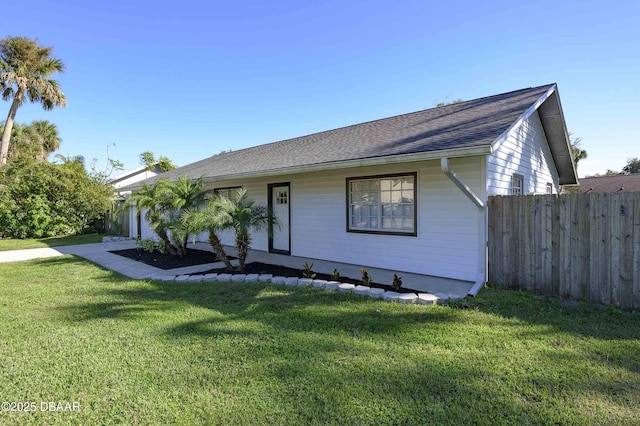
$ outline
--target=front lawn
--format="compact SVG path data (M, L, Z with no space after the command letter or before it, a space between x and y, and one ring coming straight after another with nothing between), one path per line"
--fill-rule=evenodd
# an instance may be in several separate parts
M0 251L51 247L71 245L95 243L101 242L103 237L106 234L81 234L83 235L78 235L32 239L0 239Z
M0 265L0 393L2 401L45 402L79 402L81 412L0 412L1 424L519 424L640 424L640 313L585 305L573 307L517 291L493 289L462 305L429 307L392 304L353 295L302 288L289 288L252 284L211 283L185 284L131 280L71 256Z

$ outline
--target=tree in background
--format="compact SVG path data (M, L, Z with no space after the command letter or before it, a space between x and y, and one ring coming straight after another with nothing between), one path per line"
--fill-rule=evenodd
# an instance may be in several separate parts
M46 161L51 153L58 149L62 140L59 136L57 127L55 124L45 120L36 120L27 125L15 123L11 133L8 155L8 161L13 161L17 159L28 158L37 161ZM0 125L0 132L4 130L4 125Z
M24 158L14 161L0 169L0 228L2 236L18 238L34 237L38 238L64 234L67 235L97 230L103 226L103 217L111 207L113 188L109 185L96 181L86 172L83 162L76 158L68 157L66 161L58 164Z
M622 171L613 170L609 169L603 174L597 173L588 177L612 176L625 175L640 173L640 159L636 157L632 158L628 158L627 163L622 169Z
M10 144L10 140L18 108L27 100L31 102L39 102L45 110L50 110L57 106L66 106L67 100L58 82L49 78L51 74L64 72L64 65L60 60L51 56L53 48L40 46L37 40L23 37L8 37L0 41L0 90L5 101L11 100L11 104L2 134L0 146L0 168L6 164Z
M569 136L570 144L575 165L577 166L580 160L588 158L587 151L581 148L582 138L580 137L576 137L569 131Z
M625 174L631 174L640 173L640 159L636 157L632 158L629 158L626 165L622 168L622 173Z
M154 153L150 151L144 151L139 156L140 164L147 166L147 170L152 170L152 168L156 167L163 172L166 172L177 168L177 166L171 162L169 158L165 156L161 156L157 159L155 159Z
M48 156L55 151L58 150L62 141L59 135L57 125L46 120L35 120L37 121L32 121L29 127L32 139L40 150L40 155L39 160L43 161L47 160Z
M456 104L464 102L464 100L460 99L454 99L456 100L449 101L445 101L436 103L435 107L439 107Z

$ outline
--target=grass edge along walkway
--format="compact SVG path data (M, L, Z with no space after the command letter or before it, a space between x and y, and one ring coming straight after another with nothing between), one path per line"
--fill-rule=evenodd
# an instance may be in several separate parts
M80 234L82 235L61 236L36 239L14 239L10 238L4 239L0 239L0 252L5 251L27 249L53 247L65 246L69 245L88 244L101 242L105 234Z

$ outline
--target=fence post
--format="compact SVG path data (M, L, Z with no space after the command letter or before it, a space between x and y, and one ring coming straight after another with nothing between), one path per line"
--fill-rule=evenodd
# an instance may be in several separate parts
M634 192L633 202L634 206L633 211L634 211L633 218L633 245L634 249L633 264L633 308L640 309L640 192Z
M633 193L626 192L617 194L620 198L620 209L619 213L620 221L618 234L620 243L620 250L618 254L620 267L619 274L619 306L622 308L629 308L633 307L633 278L634 272L633 268L634 252L633 240L634 210Z

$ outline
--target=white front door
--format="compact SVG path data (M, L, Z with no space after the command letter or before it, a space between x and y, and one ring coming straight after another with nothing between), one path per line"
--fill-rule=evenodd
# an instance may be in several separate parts
M274 215L278 223L272 227L271 232L270 251L287 253L290 253L290 206L289 185L270 186L271 207Z

